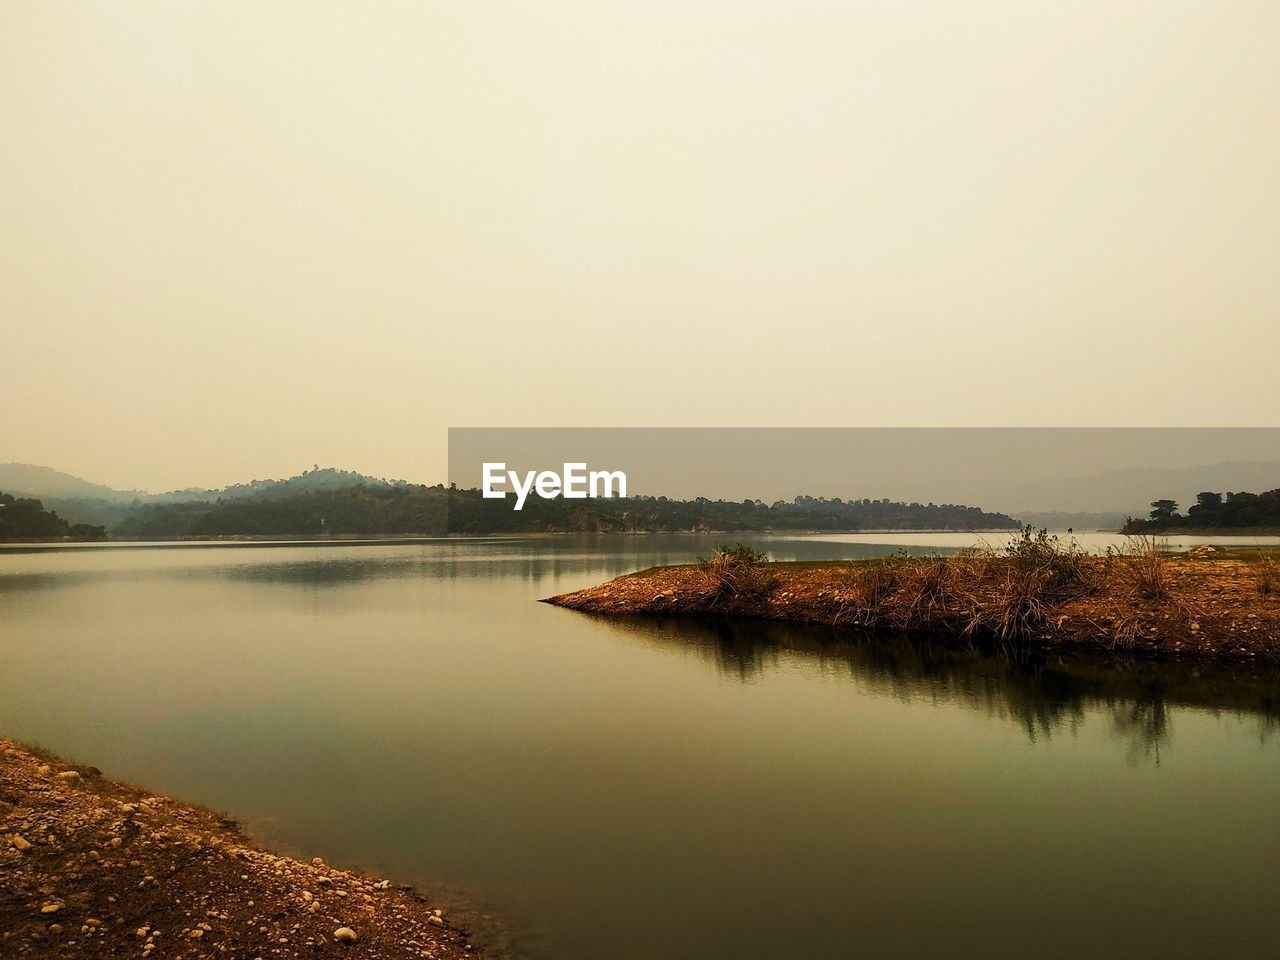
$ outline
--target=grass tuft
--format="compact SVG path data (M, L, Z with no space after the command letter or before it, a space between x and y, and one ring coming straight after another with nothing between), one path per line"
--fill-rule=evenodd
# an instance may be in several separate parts
M776 584L777 578L768 567L766 555L741 544L731 547L722 544L711 558L699 558L698 571L703 583L703 599L709 607L729 599L756 599L766 597Z
M1264 554L1260 559L1260 567L1257 575L1256 584L1258 594L1263 597L1268 597L1280 592L1280 564L1272 554Z
M1018 642L1032 637L1046 624L1053 605L1092 588L1086 556L1074 541L1067 543L1043 530L1037 532L1028 526L1001 548L965 552L951 557L897 555L878 562L854 567L852 597L846 597L835 618L836 622L869 627L953 630L962 634L990 633L1003 642Z
M1153 536L1133 536L1127 538L1125 546L1115 554L1108 550L1108 560L1114 565L1122 583L1126 584L1131 592L1144 599L1155 602L1165 602L1171 599L1169 571L1165 556L1167 545Z

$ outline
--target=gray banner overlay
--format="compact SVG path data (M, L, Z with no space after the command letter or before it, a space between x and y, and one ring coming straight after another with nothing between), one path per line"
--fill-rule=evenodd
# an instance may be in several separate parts
M1201 490L1258 492L1280 487L1280 429L1270 428L990 428L452 428L449 433L449 482L462 490L482 487L485 463L501 464L524 480L529 472L563 474L565 464L583 464L588 471L625 471L629 496L777 501L801 496L966 504L1006 512L1084 512L1144 514L1151 500L1165 497L1187 503Z

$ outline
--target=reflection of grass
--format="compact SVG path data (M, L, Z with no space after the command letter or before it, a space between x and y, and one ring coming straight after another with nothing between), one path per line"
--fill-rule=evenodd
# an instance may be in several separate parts
M1130 760L1155 759L1169 736L1171 709L1183 707L1226 713L1256 724L1257 737L1265 740L1280 731L1280 669L1255 663L1194 662L1117 659L1108 655L1081 653L1012 657L921 642L901 635L861 633L830 627L727 617L612 617L600 622L656 646L698 650L720 674L751 684L779 666L781 652L814 658L824 678L844 678L859 688L894 699L949 703L1014 722L1033 741L1075 728L1092 712L1098 712L1120 739Z

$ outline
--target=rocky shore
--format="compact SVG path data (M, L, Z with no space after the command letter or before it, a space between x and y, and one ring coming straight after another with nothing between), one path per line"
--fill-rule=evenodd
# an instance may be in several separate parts
M250 843L232 823L207 810L102 777L96 769L75 764L0 737L0 957L263 958L329 957L454 959L478 956L465 936L422 896L386 881L328 865L317 858L308 863L273 854Z
M1206 553L1194 556L1089 557L1031 544L1008 556L908 557L829 563L761 563L725 555L710 563L649 569L544 601L561 607L603 615L684 615L750 617L919 635L934 641L979 647L1101 650L1130 654L1222 657L1280 661L1280 578L1270 557L1237 559Z

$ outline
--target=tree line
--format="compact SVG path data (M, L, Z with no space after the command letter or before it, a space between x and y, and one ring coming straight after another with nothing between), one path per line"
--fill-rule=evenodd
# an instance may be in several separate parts
M105 527L81 523L71 525L54 511L46 510L41 499L23 498L0 492L0 541L31 541L64 540L91 541L108 539Z
M679 500L662 497L636 497L592 500L530 499L521 511L512 510L510 500L484 499L478 489L403 484L359 484L343 488L308 490L282 496L225 498L210 502L136 504L110 529L113 537L123 539L156 539L247 536L471 535L575 532L596 533L780 530L852 531L857 530L957 530L1018 529L1013 517L962 505L905 503L881 499L844 500L803 496L767 504L759 500L728 501L707 499Z
M1182 514L1176 501L1169 499L1153 500L1148 518L1142 519L1129 518L1122 532L1134 534L1175 532L1181 530L1219 530L1280 529L1280 488L1262 493L1234 492L1221 493L1208 491L1197 494L1196 501Z

